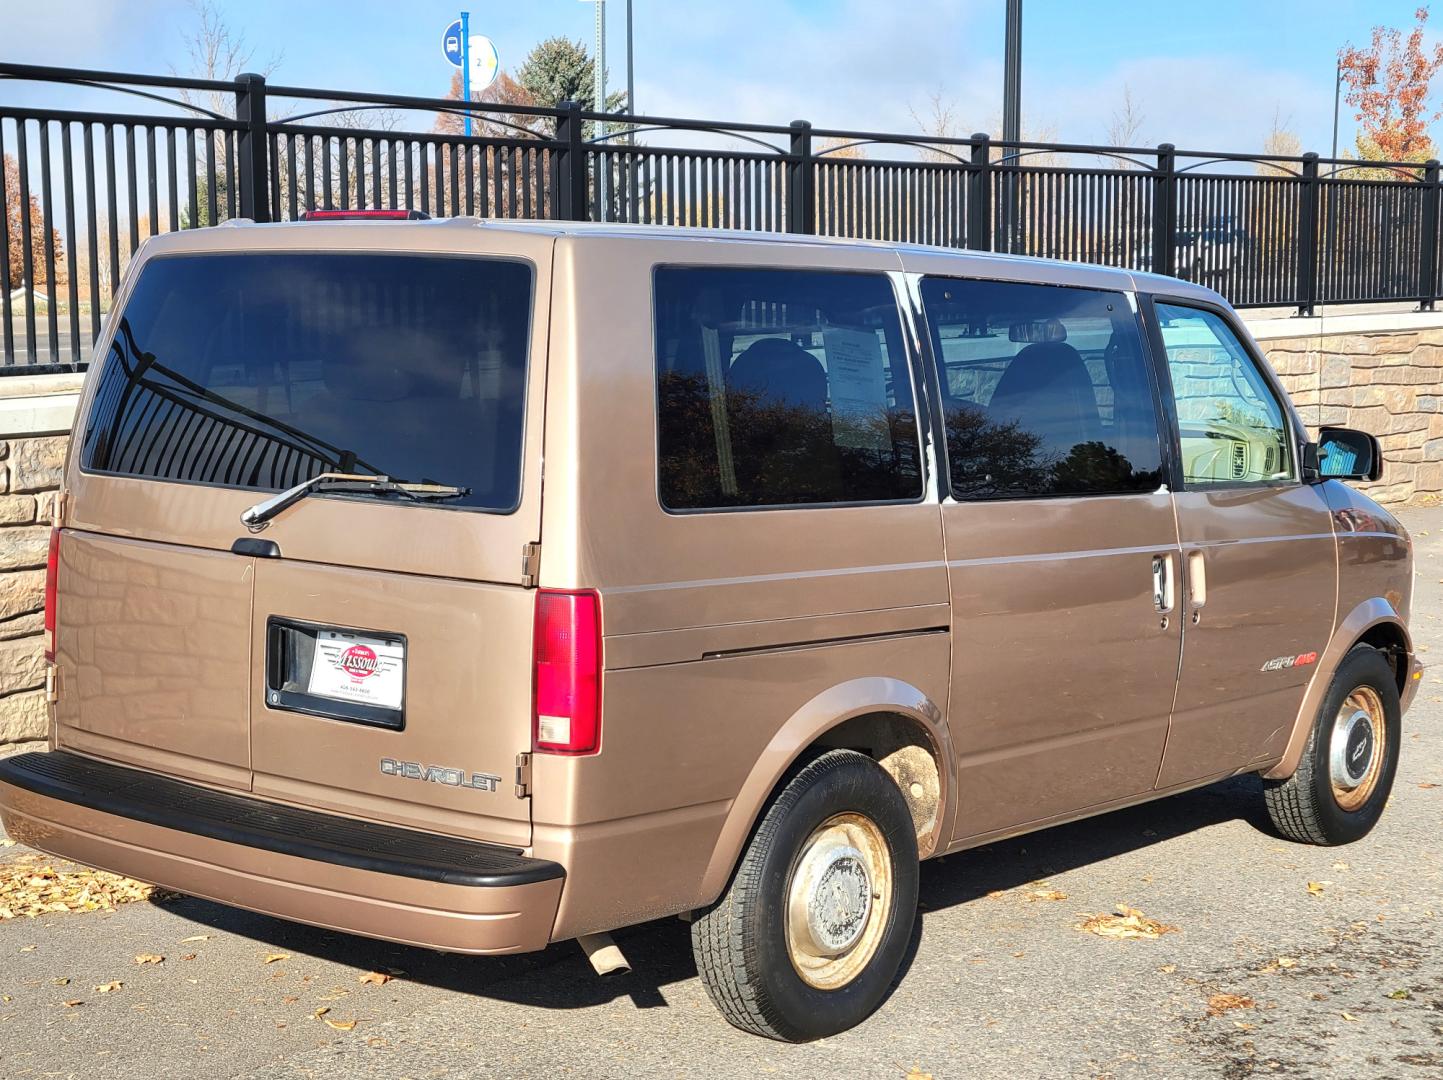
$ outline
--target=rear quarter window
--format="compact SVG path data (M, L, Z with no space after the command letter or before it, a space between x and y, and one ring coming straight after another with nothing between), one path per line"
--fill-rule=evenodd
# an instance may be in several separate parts
M814 270L662 267L655 272L656 346L660 498L664 507L675 510L911 501L923 494L917 423L908 359L891 282L882 274Z
M406 482L431 482L471 488L470 494L446 506L505 512L519 504L526 373L533 277L530 265L515 261L467 257L331 253L252 253L164 256L147 263L119 319L85 426L80 460L86 470L148 479L278 491L328 471L379 473Z

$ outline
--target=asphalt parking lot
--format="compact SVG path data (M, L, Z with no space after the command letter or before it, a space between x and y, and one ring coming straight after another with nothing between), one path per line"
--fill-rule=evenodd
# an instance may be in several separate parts
M687 927L672 919L618 934L634 973L600 980L571 943L531 956L491 959L449 957L306 928L188 898L127 904L112 911L0 921L0 1073L7 1077L579 1076L1000 1077L1443 1077L1443 667L1429 671L1404 727L1404 752L1390 808L1373 836L1348 848L1309 848L1279 840L1268 828L1256 779L1247 778L929 863L922 873L922 918L907 975L878 1014L853 1032L801 1047L768 1042L730 1029L711 1008L691 960ZM1424 659L1443 654L1443 507L1402 512L1418 546L1414 632ZM1081 932L1077 924L1121 903L1177 929L1154 939L1111 940ZM0 861L31 855L16 845L0 850Z

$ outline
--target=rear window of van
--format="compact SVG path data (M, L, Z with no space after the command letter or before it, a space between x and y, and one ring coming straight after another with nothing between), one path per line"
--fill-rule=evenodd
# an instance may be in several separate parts
M527 352L533 287L532 269L521 262L469 257L333 253L250 253L164 256L147 263L117 323L83 436L82 468L148 479L278 491L328 471L375 473L406 482L429 482L470 488L469 495L442 505L505 512L519 504Z

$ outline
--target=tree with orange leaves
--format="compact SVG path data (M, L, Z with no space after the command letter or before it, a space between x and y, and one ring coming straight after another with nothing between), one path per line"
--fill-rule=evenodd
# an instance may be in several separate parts
M1370 46L1363 48L1348 45L1338 52L1341 76L1348 89L1345 100L1355 108L1360 129L1356 139L1360 158L1391 161L1423 161L1434 155L1434 147L1427 126L1443 112L1430 112L1427 101L1431 80L1443 63L1443 43L1425 48L1424 39L1429 10L1425 5L1415 10L1416 25L1405 37L1400 29L1378 26L1373 29Z
M3 196L6 234L8 239L8 279L11 290L25 286L36 288L49 284L46 255L46 235L42 206L37 196L31 192L28 199L28 211L21 194L20 173L16 160L7 153L3 159ZM51 229L50 242L56 266L57 285L64 283L64 255L59 230ZM26 282L24 272L24 235L28 221L31 243L33 280Z

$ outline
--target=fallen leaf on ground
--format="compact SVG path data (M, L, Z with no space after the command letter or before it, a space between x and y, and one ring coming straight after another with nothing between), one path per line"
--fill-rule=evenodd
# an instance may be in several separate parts
M289 954L279 953L266 954L264 962L266 965L289 959Z
M341 1021L328 1018L324 1018L324 1022L330 1027L336 1030L343 1031L352 1031L356 1026L358 1022L356 1019Z
M64 986L69 984L70 980L68 977L60 977L53 980L53 984L57 986Z
M1055 889L1035 889L1028 892L1026 899L1030 902L1041 901L1060 901L1068 899L1068 895L1063 891Z
M1246 996L1228 993L1217 993L1208 998L1207 1011L1209 1016L1218 1016L1228 1011L1240 1009L1250 1009L1255 1007L1255 1001L1251 998Z
M66 1008L75 1008L84 1004L84 1001L79 999L67 1000L63 1003Z
M1421 789L1427 790L1437 788L1439 785L1433 782L1420 782L1417 786Z
M1332 869L1336 870L1345 871L1350 869L1350 864L1340 861L1339 861L1332 864Z
M1158 968L1159 973L1170 974L1175 973L1177 969L1175 964L1166 964Z
M94 986L94 991L103 994L118 991L124 987L124 983L118 980L103 984Z
M1309 881L1306 887L1310 895L1317 896L1321 895L1325 890L1325 882Z
M986 895L988 899L999 900L1006 896L1006 890L994 890L987 893Z
M905 1076L905 1080L934 1080L933 1074L924 1071L919 1067L914 1065L907 1072Z
M137 965L156 965L164 962L165 957L161 955L144 953L136 955L134 959Z
M320 1019L330 1012L329 1006L321 1006L314 1010L313 1017Z
M9 848L16 845L16 841L10 838L6 838L0 841L0 847Z
M1359 1019L1355 1016L1348 1012L1345 1011L1340 1014L1345 1021L1354 1022L1359 1022Z
M1298 962L1296 958L1286 957L1277 957L1277 965L1282 968L1291 968L1296 966Z
M184 944L186 943L203 942L211 940L209 935L195 935L180 940L180 943Z
M45 914L101 910L110 911L121 904L154 899L163 899L170 894L149 885L111 873L82 867L61 870L49 865L36 867L32 856L23 856L13 862L0 864L0 922L20 917L33 918Z
M1409 1000L1411 996L1410 992L1406 989L1399 988L1386 995L1389 999L1396 1000Z
M383 985L391 980L392 976L386 973L378 971L372 971L361 975L357 980L361 984Z
M188 961L196 959L197 955L198 954L192 953L183 955L179 958L183 961Z
M1167 925L1146 916L1139 910L1125 905L1119 905L1114 914L1099 914L1086 917L1084 922L1077 924L1076 929L1099 936L1110 938L1138 938L1155 939L1167 933L1180 932L1178 927Z

